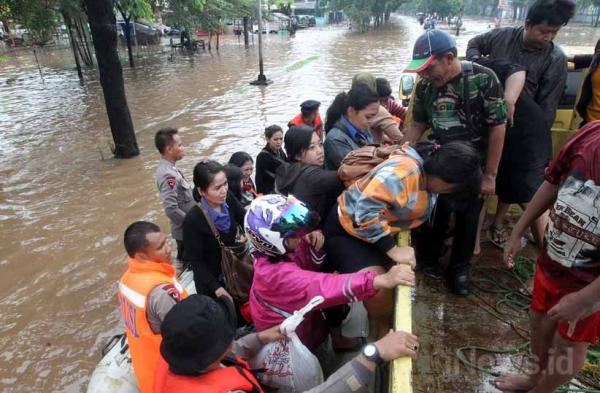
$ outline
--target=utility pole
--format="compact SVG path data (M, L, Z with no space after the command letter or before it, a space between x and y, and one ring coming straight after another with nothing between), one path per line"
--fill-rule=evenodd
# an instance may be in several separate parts
M263 62L262 45L262 33L263 29L262 22L262 1L258 0L258 40L259 46L258 44L259 60L259 74L257 80L250 82L251 85L260 86L264 86L268 85L273 82L265 77L264 72Z

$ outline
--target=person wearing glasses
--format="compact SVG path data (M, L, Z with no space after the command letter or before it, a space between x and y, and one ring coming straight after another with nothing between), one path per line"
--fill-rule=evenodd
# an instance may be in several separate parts
M322 220L334 204L337 197L343 190L344 186L335 170L327 170L323 168L324 160L324 151L323 144L317 132L311 126L293 126L287 132L284 139L285 149L290 162L281 164L277 170L275 182L278 191L284 195L292 194L319 214Z
M413 58L405 71L418 73L422 79L416 84L413 102L413 119L405 133L404 142L414 143L422 137L426 129L431 128L433 138L442 146L453 141L469 141L476 145L484 165L481 186L481 197L475 195L471 200L456 203L444 195L440 195L431 224L421 229L417 245L417 268L432 278L439 279L446 277L451 291L462 296L470 294L471 284L469 275L471 258L475 247L479 215L482 207L484 197L495 193L496 177L504 143L507 109L500 83L493 71L477 64L461 62L457 56L456 42L446 31L436 29L428 31L419 37L414 45ZM448 267L444 273L438 263L441 255L450 217L454 211L456 218L451 259Z

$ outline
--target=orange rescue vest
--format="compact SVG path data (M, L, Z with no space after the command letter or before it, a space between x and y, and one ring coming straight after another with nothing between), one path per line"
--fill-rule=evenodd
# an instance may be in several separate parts
M226 363L231 365L196 376L192 376L178 375L169 370L167 362L161 357L157 366L154 393L224 393L232 391L240 391L256 393L264 393L259 383L251 372L248 364L240 358L231 359Z
M133 367L139 387L141 393L149 393L153 392L154 377L157 363L160 356L160 344L162 339L161 335L153 332L146 316L147 299L153 289L157 286L163 284L172 284L178 292L181 298L187 298L187 293L181 284L177 281L175 268L167 263L143 262L130 258L128 262L128 268L122 277L118 285L118 297L122 316L125 323L127 339L131 356Z
M314 131L316 131L318 135L321 140L323 139L323 124L321 119L320 114L317 114L316 118L314 119L313 124L305 124L304 120L302 116L302 112L296 116L288 123L288 127L294 126L298 126L307 125L313 127Z

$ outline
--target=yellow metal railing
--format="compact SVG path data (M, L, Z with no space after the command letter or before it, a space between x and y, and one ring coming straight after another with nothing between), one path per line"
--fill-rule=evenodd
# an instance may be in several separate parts
M392 361L390 369L389 388L389 393L412 393L412 359L409 357L403 357ZM396 289L395 296L394 325L394 330L400 330L412 333L412 318L411 295L411 288L406 286L400 286ZM405 231L398 234L398 246L410 246L410 231ZM409 265L404 265L406 269L410 269Z

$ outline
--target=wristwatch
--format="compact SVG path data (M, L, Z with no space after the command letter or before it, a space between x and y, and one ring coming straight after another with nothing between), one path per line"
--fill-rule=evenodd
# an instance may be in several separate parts
M363 348L362 353L368 360L373 362L377 365L381 365L385 363L385 362L381 356L377 348L374 344L368 344Z

